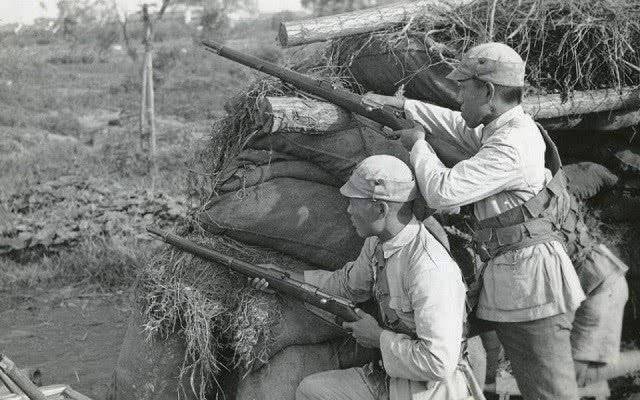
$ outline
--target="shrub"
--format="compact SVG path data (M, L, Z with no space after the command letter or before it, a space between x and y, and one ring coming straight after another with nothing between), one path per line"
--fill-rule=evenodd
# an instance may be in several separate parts
M44 130L66 136L79 137L82 131L82 127L79 121L75 116L75 115L69 112L64 112L62 113L56 113L48 114L42 117L41 118L39 126Z
M63 55L50 57L47 61L48 63L56 65L57 64L92 64L96 61L96 57L92 54L65 54Z

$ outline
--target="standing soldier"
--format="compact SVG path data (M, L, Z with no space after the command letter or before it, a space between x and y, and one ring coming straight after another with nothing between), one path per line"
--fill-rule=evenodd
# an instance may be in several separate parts
M471 48L448 78L459 82L460 112L416 101L368 94L371 101L403 108L406 115L419 123L432 135L440 135L456 141L474 156L449 168L445 167L427 142L422 128L403 131L401 140L411 153L411 160L421 192L430 208L449 208L473 204L476 221L474 240L485 262L480 279L481 288L476 313L480 322L495 329L509 359L519 387L525 399L577 399L577 388L570 339L571 329L575 311L585 297L573 266L563 246L559 227L569 208L569 198L556 149L548 136L521 107L526 63L512 48L500 43L488 43ZM545 168L545 149L551 152L551 172Z

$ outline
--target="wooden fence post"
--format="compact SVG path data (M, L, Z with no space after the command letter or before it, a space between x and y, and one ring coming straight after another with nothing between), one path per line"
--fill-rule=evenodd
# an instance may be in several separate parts
M152 182L152 190L154 189L158 171L156 152L156 131L155 120L154 99L153 76L153 27L147 4L142 5L142 14L144 26L144 36L143 43L145 48L143 70L143 80L141 107L141 136L143 131L145 116L149 129L149 155L150 171Z

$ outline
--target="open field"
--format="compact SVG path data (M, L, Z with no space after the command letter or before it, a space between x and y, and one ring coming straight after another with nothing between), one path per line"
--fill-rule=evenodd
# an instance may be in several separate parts
M41 368L44 384L65 383L96 399L105 398L126 326L129 308L128 291L139 268L160 244L145 233L144 227L150 223L179 224L189 209L198 206L200 190L204 188L197 171L186 170L197 147L208 134L213 120L223 114L223 101L249 82L253 74L202 50L194 37L186 35L157 42L154 62L159 174L154 187L147 173L146 142L139 136L140 60L135 64L123 51L99 52L90 44L72 44L59 39L43 45L5 41L0 51L0 233L16 240L0 243L0 344L19 366ZM259 33L262 43L231 37L234 46L272 57L280 55L273 45L274 31Z

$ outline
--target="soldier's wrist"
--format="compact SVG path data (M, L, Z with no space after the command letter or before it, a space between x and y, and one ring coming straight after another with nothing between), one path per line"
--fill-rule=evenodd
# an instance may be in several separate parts
M387 100L387 104L390 106L401 110L404 109L405 99L401 97L393 96L389 96Z

